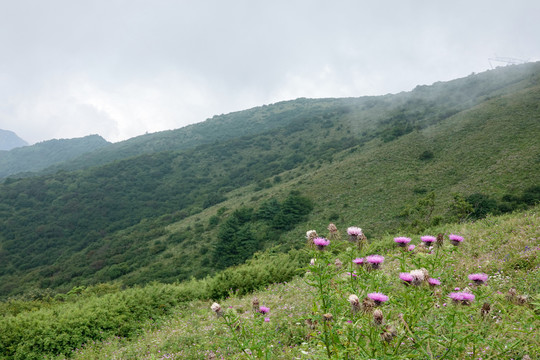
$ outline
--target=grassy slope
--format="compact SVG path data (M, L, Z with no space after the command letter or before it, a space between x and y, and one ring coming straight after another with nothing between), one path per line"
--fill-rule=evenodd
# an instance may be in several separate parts
M346 157L344 161L320 170L298 187L309 194L319 203L323 215L336 211L335 205L349 203L349 208L339 209L345 223L358 221L369 228L380 228L380 224L389 224L404 204L413 202L418 196L413 193L416 188L436 191L440 213L444 210L452 192L467 194L480 192L497 195L540 183L540 145L537 140L540 129L540 112L538 108L540 89L531 92L519 93L488 102L446 120L440 124L407 135L393 142L386 144L374 143L357 156ZM434 158L428 161L417 160L424 150L432 150Z
M520 358L526 354L533 358L540 355L540 344L533 334L538 325L538 298L540 291L540 220L538 212L540 208L536 207L530 211L497 217L490 217L475 223L451 224L431 229L427 233L458 233L465 237L459 256L453 255L453 261L444 271L453 281L443 284L441 289L443 294L451 292L455 286L467 287L466 275L475 272L486 272L490 277L486 291L491 294L485 299L492 304L492 312L488 321L495 330L494 337L508 345L517 340L523 341L509 356ZM243 358L223 323L218 322L210 310L211 301L194 301L179 307L169 319L147 324L143 333L135 340L116 338L97 344L89 344L75 352L74 359L136 358L141 359L203 359L213 353L219 358ZM265 324L268 344L274 347L274 358L290 359L294 358L313 359L325 358L323 348L317 345L317 341L305 338L310 333L303 321L310 316L314 300L314 290L306 285L300 277L288 283L272 285L266 289L244 297L231 296L221 302L222 307L235 309L245 324L252 324L251 299L256 296L263 305L270 307L270 324ZM380 239L367 253L383 253L387 259L383 269L383 273L397 278L398 260L390 260L398 253L392 242L392 237L387 236ZM468 310L473 322L466 326L473 332L486 331L478 313L482 303L475 302ZM510 287L515 287L519 294L529 295L529 305L517 306L504 297ZM391 301L385 309L386 316L396 322L400 304ZM496 356L498 350L480 347L478 356ZM441 311L434 308L429 310L427 317L436 316ZM536 295L537 306L535 316L532 303ZM398 326L398 332L405 332L404 328ZM404 286L396 283L389 288ZM345 258L346 254L338 254L337 257ZM458 358L466 358L465 352ZM418 242L418 238L413 238L413 242Z
M291 171L283 176L287 181L268 189L253 193L252 186L233 192L231 199L194 216L167 227L168 236L189 227L194 228L198 224L207 224L209 218L221 207L233 209L243 205L256 207L258 200L273 196L283 196L292 189L297 189L315 201L316 208L304 228L297 228L285 235L284 241L293 244L304 232L305 228L324 228L335 213L340 217L335 222L339 227L354 223L363 227L368 235L379 235L397 230L400 220L397 215L405 205L414 203L424 195L415 194L415 189L423 189L436 192L436 213L444 215L449 211L452 193L471 194L480 192L499 197L506 193L519 192L527 187L540 183L540 147L537 138L540 133L540 87L533 90L496 99L448 119L440 124L404 136L395 141L386 144L376 139L365 145L362 150L351 154L348 150L335 156L333 163L323 163L318 169L312 170L308 168ZM197 259L204 259L204 249L215 240L215 229L209 227L200 237L204 242L187 242L171 247L163 254L158 256L159 262L139 271L155 271L158 264L160 268L172 267L187 261L194 267ZM435 155L431 161L422 161L417 158L424 150L431 150ZM127 277L138 276L136 272Z

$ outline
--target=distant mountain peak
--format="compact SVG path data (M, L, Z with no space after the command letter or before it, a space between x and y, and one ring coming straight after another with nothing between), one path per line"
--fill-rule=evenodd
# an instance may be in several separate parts
M10 150L14 148L25 146L29 145L28 144L25 140L21 139L17 134L12 131L0 129L0 150Z

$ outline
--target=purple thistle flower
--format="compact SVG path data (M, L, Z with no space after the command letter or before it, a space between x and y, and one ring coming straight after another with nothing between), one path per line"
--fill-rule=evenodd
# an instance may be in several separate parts
M372 264L379 264L383 262L384 261L384 257L380 255L370 255L365 258L365 260L368 262Z
M450 233L449 238L451 242L454 246L457 246L465 239L461 236L453 234L451 234Z
M394 237L394 242L398 244L397 245L401 247L405 247L411 240L410 238L406 237L396 237L395 239Z
M351 235L358 236L362 234L362 232L361 228L352 226L354 227L349 227L347 230L348 235Z
M357 258L353 260L352 261L352 262L359 266L362 266L364 263L364 258Z
M370 265L372 269L378 269L380 265L384 260L384 257L380 255L370 255L365 258L365 259Z
M468 275L469 280L473 281L475 284L480 285L484 284L487 280L488 279L488 275L484 273L476 273Z
M435 236L426 235L421 237L421 241L425 243L426 245L430 245L435 242L437 240Z
M411 244L410 246L409 244L408 251L414 251L414 250L416 246L414 244Z
M411 284L413 280L413 276L409 273L403 272L405 273L400 273L399 276L400 279L405 282L406 286L407 285Z
M317 247L320 250L324 250L324 248L330 244L330 241L326 239L321 237L318 237L314 239L313 242Z
M380 305L385 302L389 300L388 296L385 295L379 292L375 292L377 293L370 293L367 295L370 299L374 301L376 306Z
M270 308L264 306L260 306L259 308L259 312L262 314L267 314L270 310Z
M475 295L465 292L453 292L448 295L454 302L463 304L464 305L469 305L471 301L475 300Z
M269 317L265 317L264 320L266 322L270 322L270 318Z
M351 242L356 243L359 239L360 236L362 236L362 232L361 228L357 227L349 227L347 230L347 232L349 236L348 241Z
M428 282L431 286L436 286L441 284L440 280L434 278L430 278L429 277Z

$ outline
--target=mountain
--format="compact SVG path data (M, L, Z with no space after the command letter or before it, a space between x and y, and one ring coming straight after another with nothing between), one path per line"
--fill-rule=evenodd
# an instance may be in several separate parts
M201 145L253 136L285 127L301 127L305 124L316 122L324 122L324 126L330 127L331 117L345 115L349 113L357 118L349 120L347 125L352 127L351 131L343 136L351 134L366 140L365 134L382 136L387 141L401 134L432 123L476 105L492 97L500 96L526 85L528 77L534 77L539 63L529 63L524 65L500 68L443 83L437 82L430 86L420 84L411 92L404 92L394 95L333 99L310 99L302 98L290 101L285 101L241 111L215 116L203 122L187 126L179 129L147 134L103 147L47 169L47 173L53 173L59 170L75 170L103 164L140 155L166 151L192 149ZM415 115L423 118L414 120Z
M28 145L28 143L19 137L13 132L8 130L4 130L0 129L0 151L5 151L10 150L14 148L26 146Z
M98 135L90 135L85 137L72 139L57 139L41 142L33 145L0 152L0 179L16 174L27 172L35 172L49 167L55 164L65 162L69 160L80 156L85 153L90 152L103 147L109 144L107 141Z
M484 217L487 213L503 213L530 206L539 200L540 169L538 139L540 132L540 62L502 68L393 95L340 99L299 99L220 116L186 128L143 136L123 142L116 152L111 145L60 165L54 173L17 179L8 177L0 187L0 296L52 288L61 292L77 286L117 280L125 285L141 284L156 280L167 282L203 277L225 267L241 263L258 250L284 251L302 245L306 228L325 228L329 222L361 226L369 238L402 228L415 233L439 223Z

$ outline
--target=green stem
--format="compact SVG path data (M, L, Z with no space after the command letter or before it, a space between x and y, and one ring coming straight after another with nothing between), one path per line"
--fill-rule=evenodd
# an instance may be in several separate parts
M230 321L229 316L225 315L224 318L226 324L230 330L234 340L242 351L245 354L250 358L254 358L253 355L246 351L246 348L243 342L239 339L233 326L235 322L236 321Z

